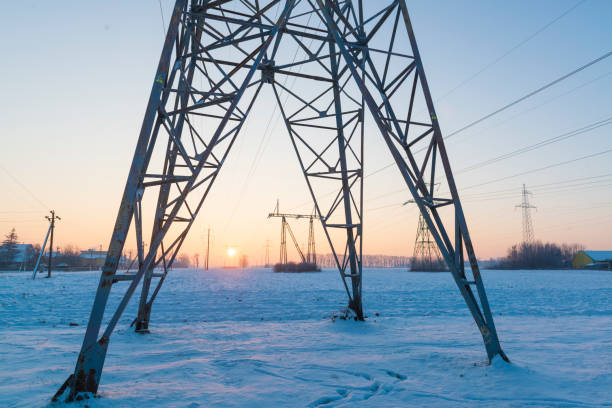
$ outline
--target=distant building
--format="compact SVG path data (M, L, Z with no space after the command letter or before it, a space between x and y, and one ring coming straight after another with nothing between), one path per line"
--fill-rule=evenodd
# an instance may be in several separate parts
M597 251L584 250L577 252L572 261L572 266L575 268L585 268L612 269L612 251Z
M81 250L80 253L80 257L87 259L91 259L106 258L107 252L108 251L103 251L91 249L87 250Z
M32 244L15 244L15 254L13 258L13 263L20 264L27 262L34 252Z
M85 266L96 267L101 267L104 263L107 255L107 251L103 251L92 249L86 250L80 250L80 258L84 259Z
M10 246L8 245L0 245L0 264L2 264L3 268L16 269L20 269L30 262L34 255L34 247L30 244L23 244L15 243Z

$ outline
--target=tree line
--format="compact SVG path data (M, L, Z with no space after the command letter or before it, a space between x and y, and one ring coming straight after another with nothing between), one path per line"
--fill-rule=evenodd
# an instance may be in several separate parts
M579 244L565 244L545 243L538 241L533 242L525 242L514 245L508 249L507 256L500 261L496 268L505 269L561 269L571 267L574 255L581 250L584 250L584 246Z
M0 269L7 270L31 270L34 268L41 251L41 246L38 244L25 246L20 248L19 237L14 227L6 235L0 246ZM105 257L94 259L91 256L83 256L83 252L76 245L67 245L60 248L54 248L53 253L53 264L54 268L63 269L99 269ZM136 255L123 253L126 255L121 258L119 268L125 268L138 269L138 263ZM184 254L179 254L174 261L172 267L177 268L183 268L190 267L192 264L190 257ZM46 265L47 261L46 257L41 258L41 267ZM198 255L194 256L194 264L198 264ZM84 251L86 255L88 251Z
M412 257L404 256L376 255L362 255L362 265L366 268L408 268ZM336 262L332 254L323 254L321 255L317 255L317 263L320 267L327 268L337 268Z

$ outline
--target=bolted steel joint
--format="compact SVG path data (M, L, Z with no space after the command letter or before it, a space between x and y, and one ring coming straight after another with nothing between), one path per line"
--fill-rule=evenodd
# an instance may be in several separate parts
M263 83L273 84L274 82L275 64L274 60L267 60L262 62L260 66L261 68L261 78Z

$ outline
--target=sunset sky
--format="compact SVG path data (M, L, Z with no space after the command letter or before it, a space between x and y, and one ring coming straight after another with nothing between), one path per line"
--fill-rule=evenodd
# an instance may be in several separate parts
M22 242L41 243L48 225L43 216L52 208L63 218L56 227L57 246L75 245L83 249L108 245L151 86L172 4L162 0L163 20L157 0L124 2L42 1L1 2L0 7L0 45L4 57L0 69L4 85L0 101L2 146L0 167L0 233L5 234L14 226ZM612 249L612 123L511 158L469 170L471 166L612 117L612 56L448 140L447 146L478 258L502 257L509 246L521 240L521 190L523 182L532 193L534 229L537 240L583 244L589 249ZM407 2L443 133L447 135L612 50L612 1L602 0L438 1L419 0ZM312 202L278 110L270 118L274 101L268 88L254 108L183 248L187 254L204 253L206 229L213 230L213 265L223 265L229 246L249 256L250 263L262 263L267 239L271 241L271 261L278 259L280 219L266 219L279 198L282 211L311 213ZM368 146L383 142L371 127L365 148L364 254L412 255L418 213L415 207L401 205L410 197L395 167L366 176L391 162L390 155ZM317 252L330 252L318 226ZM305 246L307 230L305 225L291 224ZM254 161L254 154L264 137L262 159ZM271 133L263 134L269 121Z

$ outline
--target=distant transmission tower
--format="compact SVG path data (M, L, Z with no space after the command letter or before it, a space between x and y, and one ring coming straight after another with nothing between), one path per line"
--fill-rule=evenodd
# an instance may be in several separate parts
M268 218L276 217L281 219L280 259L279 263L284 265L288 262L287 257L286 232L288 231L302 263L316 263L316 256L314 232L314 225L313 221L316 219L320 219L315 210L310 214L297 214L281 213L279 207L279 201L278 199L273 212L268 214ZM286 218L303 219L309 219L308 251L305 257L303 251L300 247Z
M265 251L266 249L265 255L265 259L264 266L266 267L270 267L270 247L271 249L270 241L268 240L266 240Z
M137 332L146 333L150 322L152 305L198 214L207 210L212 218L219 216L207 202L211 190L254 105L271 108L271 100L261 100L263 94L273 95L308 190L348 299L348 306L359 320L365 319L362 301L362 269L364 150L386 149L393 158L406 192L414 199L481 333L489 360L498 355L504 357L484 287L418 46L405 0L175 0L135 150L80 353L73 372L57 393L56 399L68 389L67 400L73 400L83 392L97 393L110 338L134 294L140 298L135 323ZM127 240L134 236L140 259L138 273L129 275L116 272ZM433 190L437 178L444 184L443 194ZM363 143L366 132L378 145ZM464 267L464 252L469 259L468 275ZM150 233L149 244L145 251L143 238ZM111 290L117 292L110 303Z
M308 247L306 261L310 263L316 264L316 249L315 245L314 224L314 217L311 217L309 221L309 226ZM313 215L315 214L315 210L313 210Z
M419 214L419 218L417 230L414 247L413 258L411 269L416 270L430 271L437 270L444 270L442 260L436 243L432 238L428 227L421 213Z
M528 243L533 242L534 238L533 225L531 217L531 209L537 208L529 203L529 197L532 193L526 189L525 183L523 184L522 195L522 200L521 204L514 206L522 209L522 226L523 242Z

